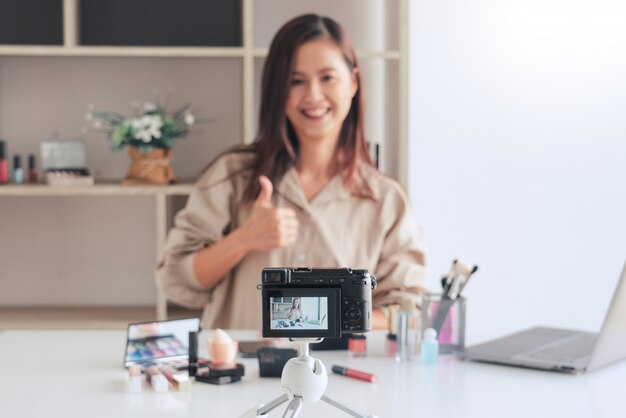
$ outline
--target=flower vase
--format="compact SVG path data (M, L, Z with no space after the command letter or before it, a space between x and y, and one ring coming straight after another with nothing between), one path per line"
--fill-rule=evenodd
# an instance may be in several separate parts
M121 182L124 184L152 184L165 185L175 183L176 179L171 165L172 149L167 149L157 148L145 153L136 148L129 147L129 152L131 159L131 164L127 177Z

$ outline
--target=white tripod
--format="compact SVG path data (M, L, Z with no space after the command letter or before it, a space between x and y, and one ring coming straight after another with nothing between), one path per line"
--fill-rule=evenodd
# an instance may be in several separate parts
M309 355L309 343L321 342L321 339L298 338L292 340L300 343L299 356L289 360L284 366L281 377L281 384L285 393L266 404L263 404L244 413L240 418L266 418L267 414L285 402L289 401L282 418L293 418L297 417L302 407L302 402L315 402L321 400L339 409L356 418L378 418L374 415L366 415L358 412L344 404L333 400L323 394L327 385L328 378L326 369L323 363Z

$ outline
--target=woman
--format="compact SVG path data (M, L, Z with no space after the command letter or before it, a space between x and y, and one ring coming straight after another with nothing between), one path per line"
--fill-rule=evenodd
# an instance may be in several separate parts
M157 278L168 299L187 307L203 307L202 327L261 329L261 297L257 287L262 267L347 267L367 269L378 278L378 286L373 295L374 306L380 307L418 293L424 278L424 259L416 225L406 196L398 183L377 171L368 155L364 133L364 103L360 71L351 42L344 30L333 20L315 15L303 15L282 26L272 42L263 71L259 128L254 144L233 149L218 157L199 179L185 209L177 214L174 228L170 231L164 257L157 269ZM386 325L383 309L375 309L374 326Z
M295 297L292 302L292 306L289 310L287 314L287 319L291 321L300 321L304 319L304 316L301 310L301 300L299 297Z

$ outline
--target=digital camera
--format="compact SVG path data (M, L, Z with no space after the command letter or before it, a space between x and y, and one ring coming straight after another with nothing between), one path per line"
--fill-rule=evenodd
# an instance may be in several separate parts
M262 282L259 288L262 292L263 322L263 337L308 337L339 338L344 333L361 333L370 330L372 318L372 291L376 286L376 279L365 270L355 270L347 268L264 268L262 272Z

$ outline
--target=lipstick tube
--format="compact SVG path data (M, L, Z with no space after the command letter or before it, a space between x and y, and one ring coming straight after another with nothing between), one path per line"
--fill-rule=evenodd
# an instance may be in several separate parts
M148 366L145 370L146 377L148 381L156 392L167 392L169 389L169 383L168 381L157 366L151 365L153 366Z
M163 374L176 390L183 391L187 391L191 389L191 381L186 373L182 373L170 366L160 368Z
M347 368L333 364L332 369L334 373L357 379L369 382L375 382L376 378L374 374Z

